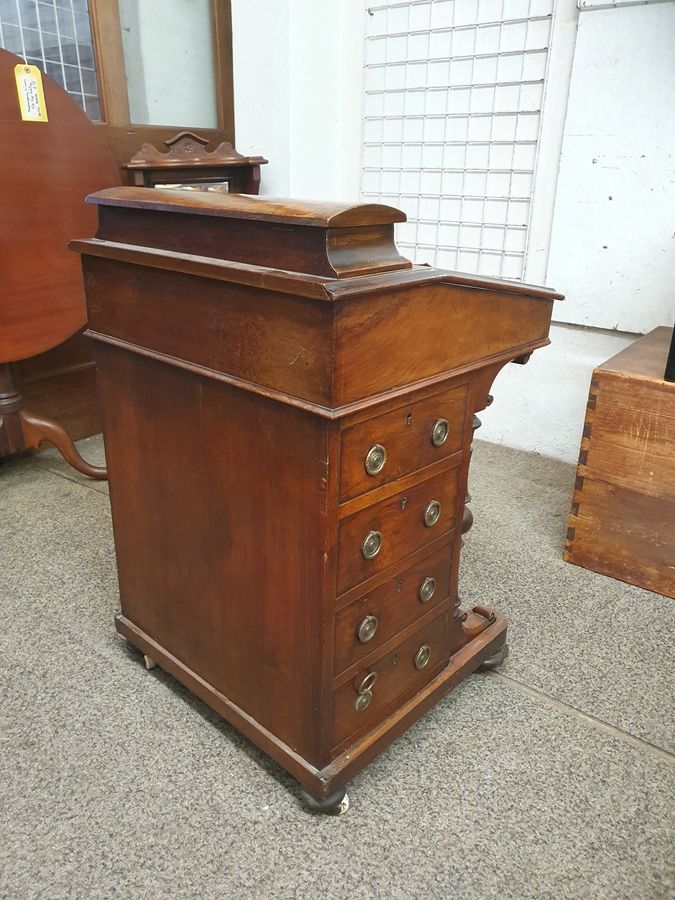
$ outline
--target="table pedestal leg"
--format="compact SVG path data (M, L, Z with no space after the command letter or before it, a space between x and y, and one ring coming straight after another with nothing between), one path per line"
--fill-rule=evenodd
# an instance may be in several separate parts
M87 463L79 453L65 430L54 421L32 414L28 411L22 409L22 398L14 380L10 365L0 363L0 456L10 455L28 449L35 449L43 442L50 442L73 468L92 479L107 480L107 469Z

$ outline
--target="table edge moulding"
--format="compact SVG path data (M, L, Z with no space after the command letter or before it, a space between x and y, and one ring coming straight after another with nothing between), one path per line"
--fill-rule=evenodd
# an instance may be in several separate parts
M42 76L18 56L0 48L0 77L4 86L0 94L0 141L3 153L3 188L0 200L0 246L2 254L2 292L0 296L0 459L36 450L44 443L51 443L74 469L94 479L106 479L105 469L86 462L75 447L69 429L76 433L95 417L95 376L80 335L86 321L86 308L79 261L67 252L66 245L74 230L89 236L95 231L96 213L85 205L84 198L90 191L120 182L119 171L97 128L68 92L47 75ZM42 92L39 119L24 118L15 86L15 77L36 88L41 76Z
M398 254L393 225L406 219L401 211L374 203L330 203L142 188L115 188L88 197L99 209L97 236L70 244L82 257L89 316L89 334L96 345L122 610L115 627L151 666L159 665L204 700L299 781L309 806L336 814L346 810L346 782L473 670L501 665L507 654L505 618L482 605L462 612L456 587L462 537L472 526L467 487L472 439L496 373L509 361L522 362L548 342L552 305L562 296L547 288L415 265Z

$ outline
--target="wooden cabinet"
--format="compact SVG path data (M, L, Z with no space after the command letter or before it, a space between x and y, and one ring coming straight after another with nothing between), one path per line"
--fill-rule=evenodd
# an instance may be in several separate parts
M593 370L564 554L566 561L653 591L675 598L675 384L663 378L674 330L660 326Z
M98 193L100 224L96 239L74 242L83 257L91 336L97 349L122 608L116 627L134 645L194 691L297 778L315 804L341 810L346 782L456 683L481 665L498 664L505 654L506 622L479 606L467 615L458 608L457 577L474 413L485 406L492 381L502 365L546 344L554 293L545 289L413 266L396 252L392 229L404 214L385 206L304 203L243 196L193 195L127 187Z

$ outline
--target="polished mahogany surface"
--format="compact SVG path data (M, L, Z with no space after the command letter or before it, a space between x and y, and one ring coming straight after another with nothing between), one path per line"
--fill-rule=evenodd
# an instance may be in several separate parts
M81 270L77 259L67 251L67 242L71 237L93 235L96 225L96 213L83 202L92 191L120 183L119 171L111 155L88 118L67 93L47 76L42 76L49 122L25 122L21 120L14 78L14 67L23 61L14 55L0 49L0 143L3 161L3 184L0 196L0 271L2 279L0 298L0 363L24 359L50 349L66 340L86 323L86 315Z
M288 770L318 803L331 807L349 779L467 674L505 659L506 621L481 605L462 613L457 589L461 536L472 524L465 507L475 412L486 406L490 387L500 368L546 344L555 293L544 288L413 266L396 252L392 225L404 215L388 208L176 194L118 188L96 196L101 221L95 239L72 242L83 255L91 337L97 348L122 609L116 627L129 641L189 687Z
M198 212L205 215L243 220L258 220L283 224L300 225L324 228L388 224L405 221L405 214L398 209L380 204L360 203L355 204L321 201L305 201L286 198L273 198L242 194L188 193L156 188L151 195L143 188L125 188L104 190L89 198L89 202L98 205L181 212L193 215Z

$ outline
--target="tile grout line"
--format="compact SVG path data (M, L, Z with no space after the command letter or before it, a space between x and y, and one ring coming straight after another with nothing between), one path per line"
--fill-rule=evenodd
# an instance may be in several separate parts
M675 764L675 754L665 749L633 735L607 722L532 687L504 673L494 671L485 673L490 677L506 682L522 693L548 705L569 716L586 721L591 726L631 745L636 748L656 756L672 765Z
M61 478L86 489L92 490L101 495L106 495L107 492L99 490L92 484L88 482L82 481L69 475L55 469L53 469L41 462L33 461L34 466L42 471L43 471Z

